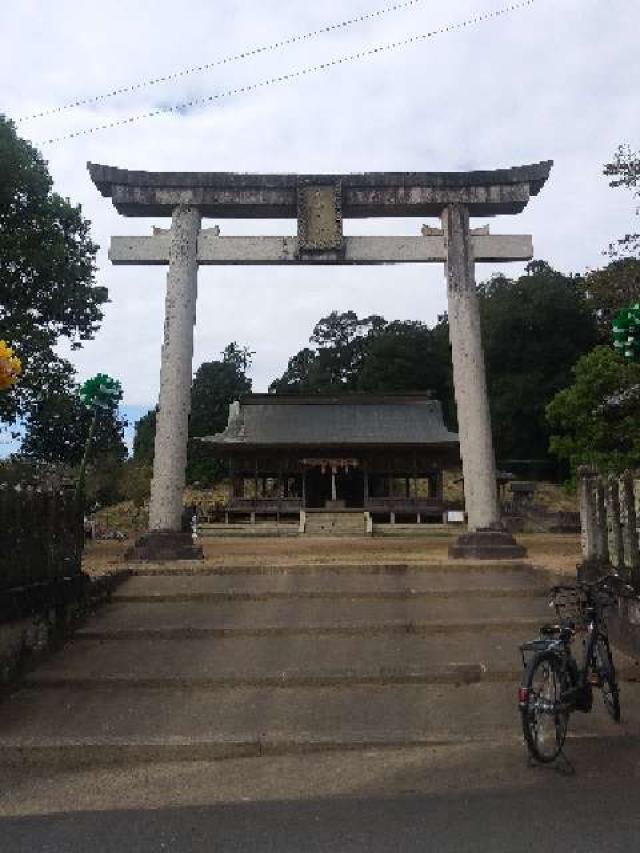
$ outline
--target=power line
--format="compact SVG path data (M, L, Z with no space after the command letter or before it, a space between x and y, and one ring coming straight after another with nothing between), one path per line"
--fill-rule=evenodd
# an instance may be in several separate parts
M176 80L191 74L205 72L217 67L243 60L317 37L321 35L415 6L425 0L406 0L371 12L278 41L251 49L197 66L188 67L157 78L152 78L124 86L105 93L76 100L60 106L15 119L17 123L41 118L89 104L94 104L122 94L129 94L139 90Z
M443 34L459 30L500 17L533 5L537 0L522 0L499 9L483 13L455 24L448 25L426 33L416 35L380 46L368 49L319 64L292 71L286 74L227 90L204 97L196 98L180 104L171 105L111 122L41 141L40 145L51 144L130 124L165 114L185 111L195 106L214 102L236 95L250 92L273 85L284 83L308 75L325 71L337 66L353 62L382 53L392 51Z

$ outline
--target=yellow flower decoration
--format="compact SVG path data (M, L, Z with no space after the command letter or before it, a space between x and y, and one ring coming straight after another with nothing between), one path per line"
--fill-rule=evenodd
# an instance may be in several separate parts
M7 390L14 386L18 378L22 371L22 364L20 359L15 355L13 350L4 340L0 340L0 390Z

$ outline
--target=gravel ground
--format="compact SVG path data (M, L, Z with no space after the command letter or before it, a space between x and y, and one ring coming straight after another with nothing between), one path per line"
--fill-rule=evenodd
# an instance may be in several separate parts
M336 562L345 563L367 562L371 563L394 562L405 563L447 559L447 546L453 538L440 535L432 539L425 537L354 539L306 538L257 538L238 539L216 538L203 541L206 563L212 565L238 565L265 564L284 565L298 563ZM550 534L521 534L516 538L528 548L530 564L565 573L571 573L580 559L580 535ZM99 575L111 571L121 565L124 552L133 539L124 542L108 541L89 542L85 551L83 566L90 575Z

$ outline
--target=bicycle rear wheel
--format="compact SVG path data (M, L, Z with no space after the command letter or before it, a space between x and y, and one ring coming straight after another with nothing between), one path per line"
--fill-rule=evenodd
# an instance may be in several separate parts
M615 722L619 722L621 717L619 693L614 664L608 640L604 635L600 634L597 639L595 649L595 665L600 687L602 691L604 703L608 713Z
M535 656L529 664L521 692L521 713L523 733L530 753L534 759L542 763L553 762L564 746L568 725L569 711L563 696L570 686L568 676L557 654L550 652L544 652Z

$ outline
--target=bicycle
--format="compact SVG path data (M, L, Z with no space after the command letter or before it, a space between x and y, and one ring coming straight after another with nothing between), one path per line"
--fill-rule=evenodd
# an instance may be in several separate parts
M620 699L614 664L606 628L605 609L617 603L620 587L625 585L617 575L608 575L593 583L579 581L574 585L555 585L550 592L550 603L560 618L559 624L542 625L539 638L522 644L520 648L525 673L517 695L523 732L529 753L534 760L543 763L553 762L561 752L566 738L569 716L575 711L590 712L593 704L593 687L598 687L602 692L606 710L615 722L620 722ZM578 633L585 633L583 661L580 667L572 651L572 642ZM573 619L565 618L570 611Z

